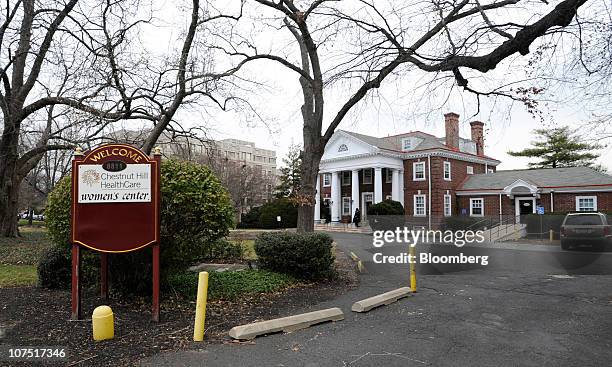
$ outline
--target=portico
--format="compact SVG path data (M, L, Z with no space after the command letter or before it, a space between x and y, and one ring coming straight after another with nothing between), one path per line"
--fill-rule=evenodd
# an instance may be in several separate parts
M363 219L367 212L367 205L378 203L388 198L403 203L403 159L395 152L385 151L364 143L350 135L340 132L335 135L329 143L320 165L319 178L317 182L317 194L315 208L315 221L319 222L323 219L327 219L333 222L350 221L359 207ZM329 218L321 218L322 205L329 209Z

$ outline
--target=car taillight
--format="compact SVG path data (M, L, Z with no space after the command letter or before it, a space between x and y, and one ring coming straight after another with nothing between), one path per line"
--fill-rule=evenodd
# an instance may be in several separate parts
M562 226L560 229L560 233L561 235L565 235L565 228Z
M604 227L603 233L605 234L603 235L607 235L606 236L611 234L611 227L607 226L608 227Z

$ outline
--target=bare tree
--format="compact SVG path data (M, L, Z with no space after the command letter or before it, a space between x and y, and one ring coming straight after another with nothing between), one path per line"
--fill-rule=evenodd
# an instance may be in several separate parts
M340 2L329 0L294 1L290 0L252 0L256 21L271 28L289 32L299 51L296 56L285 48L262 53L253 38L245 34L225 44L218 42L229 55L240 58L239 68L246 63L261 60L273 61L297 74L302 91L303 103L302 107L304 155L302 166L301 204L299 208L298 231L312 231L314 226L314 204L315 186L320 162L325 146L347 114L369 94L393 75L434 75L452 78L457 86L477 96L502 95L522 100L526 92L522 90L519 96L493 89L480 90L469 83L470 79L492 70L504 60L517 54L527 55L533 42L570 25L578 10L587 0L564 0L553 6L546 1L529 3L518 0L464 0L445 2L436 0L375 2L371 0ZM345 88L352 88L351 94L336 111L329 114L324 113L325 100L324 87L342 81Z
M6 2L0 12L3 17L0 21L0 76L2 83L0 95L3 123L0 144L0 236L14 236L18 234L16 217L21 182L49 150L67 149L82 144L88 145L101 136L108 124L121 120L148 123L151 127L141 146L146 152L150 152L163 131L175 123L175 116L180 107L204 100L218 108L226 109L233 100L221 85L221 79L230 73L212 73L212 56L200 46L203 31L215 23L240 18L241 7L237 9L236 15L223 15L208 4L195 0L188 1L191 7L187 27L180 36L179 47L164 55L151 54L143 45L140 35L157 20L142 0L91 0L79 2L75 0L51 1L18 0ZM27 151L20 142L29 125L39 127L36 142L31 142ZM88 133L67 139L64 133L73 129ZM68 114L71 118L60 119L66 124L59 126L55 122L54 114ZM83 129L84 121L89 123L89 128ZM36 121L46 121L42 126Z
M197 161L208 166L220 180L223 186L228 190L237 213L237 220L240 221L242 215L252 207L259 206L272 199L275 182L275 178L270 174L264 173L261 168L243 161L229 159L221 154L219 150L215 148L214 142L211 142L206 155L201 155Z

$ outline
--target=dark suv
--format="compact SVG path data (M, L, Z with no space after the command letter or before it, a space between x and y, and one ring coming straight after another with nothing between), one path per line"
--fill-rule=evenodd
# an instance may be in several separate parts
M571 213L566 215L560 229L561 248L566 250L575 245L590 245L599 250L604 250L606 246L612 242L612 226L606 215L601 213L590 212L588 213Z

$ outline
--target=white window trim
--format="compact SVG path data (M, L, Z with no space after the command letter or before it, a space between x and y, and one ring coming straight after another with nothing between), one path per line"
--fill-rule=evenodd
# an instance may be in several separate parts
M444 161L443 164L443 177L445 181L452 181L452 175L451 162L449 161ZM446 177L447 169L448 166L448 177Z
M351 197L342 197L342 215L344 216L351 215ZM345 203L346 205L348 202L348 207L345 207ZM348 209L346 212L345 209Z
M386 172L385 177L385 183L392 183L392 177L393 173L392 169L388 168L387 168L385 172Z
M581 199L593 199L593 207L594 205L593 211L597 211L598 210L597 205L597 196L577 196L575 197L576 203L576 211L581 211L579 205L580 198Z
M349 171L342 171L341 176L341 186L350 186L351 184L351 172Z
M452 215L452 198L450 194L445 194L444 196L443 209L445 218L446 217L448 217ZM448 211L447 213L447 208L446 203L447 205L447 198L448 200Z
M330 187L331 185L331 178L332 178L330 173L324 173L323 176L323 187ZM328 177L330 177L326 185L325 180L326 182L325 178Z
M470 198L470 216L473 217L483 217L485 212L484 207L484 198ZM473 202L475 201L479 201L482 203L481 208L481 214L473 214Z
M413 162L413 181L425 181L426 179L425 166L425 162ZM416 172L417 172L416 168L418 165L422 165L423 167L423 177L421 178L417 178L416 176Z
M364 168L362 172L363 180L362 184L372 184L373 182L373 175L374 177L373 169L371 168ZM365 172L367 171L371 172L369 181L366 180L366 176Z
M466 173L469 174L474 174L474 167L472 166L467 166L466 169Z
M427 206L426 195L423 194L413 195L413 216L418 217L425 217L427 214ZM423 214L417 214L417 198L422 198L423 200Z

